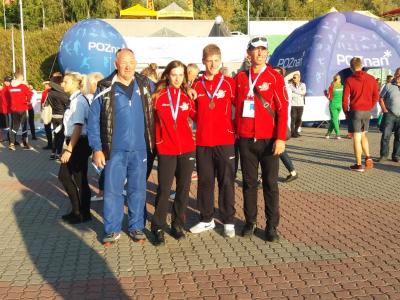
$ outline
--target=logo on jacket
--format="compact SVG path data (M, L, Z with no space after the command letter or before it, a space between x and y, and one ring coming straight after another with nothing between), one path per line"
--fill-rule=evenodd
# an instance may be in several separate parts
M258 87L260 91L264 91L268 90L271 83L264 82L263 84L258 86Z
M226 93L226 91L220 89L217 94L217 96L216 94L217 99L224 98Z
M180 107L182 111L184 111L188 110L189 107L187 103L183 103Z

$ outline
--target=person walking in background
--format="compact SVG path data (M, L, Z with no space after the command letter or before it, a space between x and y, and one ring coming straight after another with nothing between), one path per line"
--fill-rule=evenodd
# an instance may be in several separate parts
M300 81L301 78L299 70L293 76L292 80L289 82L289 86L292 93L291 108L291 113L290 111L291 117L291 133L292 137L296 138L300 136L299 129L302 123L302 117L304 109L305 103L306 87L305 83Z
M353 57L350 61L350 67L353 73L352 75L347 78L344 88L342 104L342 108L349 121L349 133L353 133L353 145L356 164L350 166L350 169L359 172L363 172L367 169L373 168L373 161L370 155L368 139L366 134L369 128L369 123L371 115L371 110L373 109L379 98L378 86L374 77L362 70L362 63L360 57ZM365 168L362 164L362 153L365 153Z
M149 79L135 71L137 62L133 50L126 48L117 50L115 63L116 71L106 78L98 82L98 88L91 106L88 123L88 136L93 152L93 162L99 168L105 168L104 201L104 223L105 235L102 241L105 245L116 242L120 237L124 212L124 200L123 193L125 181L127 178L128 228L129 234L134 241L143 242L146 238L143 231L145 223L146 175L151 166L148 161L154 157L155 149L154 116L151 95L153 85Z
M218 183L218 205L220 212L221 220L224 225L224 235L231 238L235 237L234 217L235 213L234 176L235 163L234 138L234 127L232 119L232 107L235 95L235 84L232 78L227 78L219 72L221 65L221 50L216 44L209 44L203 50L202 60L206 70L204 74L193 83L192 87L197 91L196 110L197 114L196 147L198 182L197 200L200 213L200 222L189 229L193 233L200 233L215 228L214 215L215 211L214 202L215 176Z
M325 138L329 139L332 132L334 130L336 135L335 138L337 139L341 139L340 135L339 118L340 113L342 109L343 87L341 82L341 78L339 74L336 74L334 77L332 82L328 89L327 97L330 101L329 105L329 109L331 118L329 127L327 132Z
M297 179L298 179L298 174L290 157L286 149L279 155L279 157L281 161L284 165L287 170L288 170L289 174L283 181L283 182L288 183ZM285 80L285 87L287 92L288 98L288 128L290 128L291 120L290 116L291 102L291 98L292 94L289 86L287 82ZM280 67L275 67L274 70L276 71L284 77L285 77L286 71L284 68ZM262 179L260 181L262 184Z
M46 136L47 141L47 145L42 148L44 150L48 150L52 149L52 145L53 141L52 136L51 122L47 124L44 124L44 128ZM45 103L47 99L48 93L50 88L49 81L44 81L43 83L44 87L44 91L42 93L40 104L42 109Z
M152 219L151 228L155 236L155 245L165 244L164 233L166 226L166 220L169 204L168 200L173 180L176 176L176 195L172 206L171 223L171 234L175 239L179 240L185 237L183 226L186 220L186 211L189 195L191 176L195 162L195 145L188 119L195 119L195 114L194 103L187 95L188 86L187 81L186 66L180 61L173 61L168 64L159 81L153 94L154 102L156 138L156 146L158 157L158 185L157 194L155 202L155 211Z
M268 43L266 37L255 37L248 42L247 49L247 54L251 62L251 67L249 71L241 71L236 77L236 123L237 133L239 137L240 157L243 181L244 212L246 223L242 230L242 236L249 237L253 235L256 229L257 215L257 190L258 168L261 164L263 191L266 217L265 240L272 242L277 241L279 237L277 229L279 224L279 191L278 184L279 162L278 156L284 153L287 130L288 108L288 102L284 79L280 74L272 69L271 65L265 63L268 56Z
M63 75L59 72L55 72L50 79L50 88L48 92L47 100L52 109L52 120L51 120L53 131L53 137L52 152L50 156L50 160L59 159L61 154L64 141L65 138L64 133L65 129L63 124L63 120L64 114L66 110L69 105L70 101L69 97L61 86L63 79Z
M88 169L88 159L91 154L91 150L88 142L86 125L89 111L89 102L82 93L85 83L86 78L82 75L74 72L75 73L66 73L63 79L62 86L65 92L69 95L70 103L65 113L63 122L65 130L65 145L63 149L63 153L60 159L61 161L58 177L65 189L71 202L72 207L71 212L62 216L63 220L71 224L77 224L89 221L91 220L90 207L90 202L91 192L89 187L87 175Z
M382 133L380 145L380 156L378 161L383 161L387 159L389 154L389 147L390 137L394 131L394 139L392 155L392 161L399 162L400 156L400 68L397 68L395 72L393 80L385 85L382 90L380 94L380 98L379 103L384 114L382 122Z
M12 125L11 129L9 149L15 152L15 144L18 130L22 125L22 138L23 144L25 149L32 150L33 148L28 142L27 126L28 112L28 108L33 94L29 87L24 83L24 79L22 73L15 73L15 80L11 81L11 85L8 89L9 94L11 103Z

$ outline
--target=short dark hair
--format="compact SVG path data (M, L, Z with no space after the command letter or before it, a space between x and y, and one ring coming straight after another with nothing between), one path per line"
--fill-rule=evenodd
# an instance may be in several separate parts
M357 57L353 57L350 61L350 66L352 70L358 69L362 68L362 63L361 58Z

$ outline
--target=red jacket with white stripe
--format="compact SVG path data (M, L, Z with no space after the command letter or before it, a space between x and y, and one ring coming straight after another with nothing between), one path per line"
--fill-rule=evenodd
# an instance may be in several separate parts
M176 123L176 128L174 128L174 120L172 114L168 97L167 90L163 89L155 100L154 105L156 140L157 153L161 155L178 155L190 152L195 151L195 144L193 138L192 131L188 119L189 117L194 119L196 115L193 102L181 89L180 101ZM173 107L175 111L179 89L173 87L169 87L171 95Z
M28 110L31 98L32 98L33 94L31 90L24 84L23 85L22 83L17 85L9 87L9 91L11 102L11 112L20 112Z
M238 136L245 138L268 139L275 139L286 140L288 112L288 97L285 85L284 78L277 72L273 70L271 66L267 63L267 67L258 79L255 86L264 99L275 113L274 119L265 107L264 109L263 102L254 94L254 118L243 117L243 107L249 91L249 86L248 71L243 71L237 74L235 78L236 82L236 128ZM253 83L258 74L254 74L252 69L251 74Z
M191 87L197 91L196 108L197 114L196 145L201 146L206 146L211 147L221 145L227 145L234 144L234 127L232 117L232 107L235 95L235 83L233 79L225 76L218 92L214 99L215 106L212 110L209 106L210 104L210 100L202 84L202 79L204 79L206 88L211 95L213 95L216 89L222 75L219 73L211 80L207 80L204 75L195 81Z

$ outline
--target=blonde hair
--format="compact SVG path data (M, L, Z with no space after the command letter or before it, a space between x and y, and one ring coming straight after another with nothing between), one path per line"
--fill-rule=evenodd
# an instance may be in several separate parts
M150 63L147 67L142 70L141 74L147 77L155 82L157 82L158 78L157 69L158 67L156 63Z
M340 87L342 85L341 82L341 76L338 74L337 74L333 77L332 84L335 87Z
M91 91L92 86L93 87L97 87L97 82L103 79L104 77L102 73L98 72L93 72L87 75L86 85L84 88L83 94L86 95L93 94Z
M87 76L82 74L78 72L66 72L64 76L64 78L67 77L71 78L74 83L76 83L76 90L80 90L83 94L85 91L85 89L87 85Z
M203 50L203 59L205 59L210 56L213 55L217 55L221 56L221 51L219 47L215 44L208 44Z

